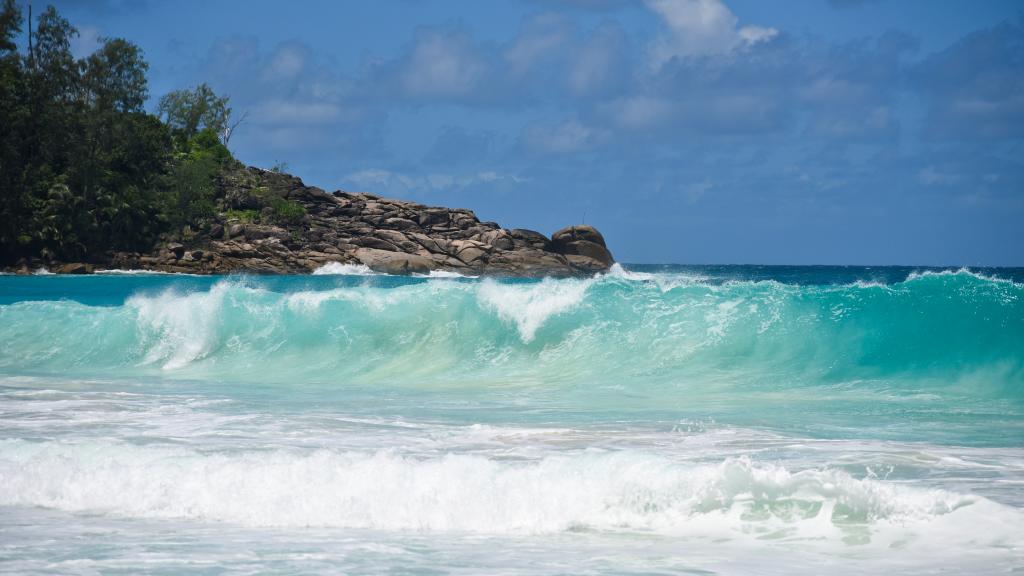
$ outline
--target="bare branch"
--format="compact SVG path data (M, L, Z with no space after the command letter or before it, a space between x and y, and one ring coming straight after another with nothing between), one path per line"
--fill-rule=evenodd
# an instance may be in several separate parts
M249 114L248 109L232 124L228 127L226 129L223 136L223 142L225 146L229 143L231 137L235 131L236 128L246 120Z

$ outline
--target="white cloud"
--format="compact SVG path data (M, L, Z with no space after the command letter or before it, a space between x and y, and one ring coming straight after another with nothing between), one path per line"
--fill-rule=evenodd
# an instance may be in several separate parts
M263 71L263 79L269 81L291 80L300 76L305 69L310 55L307 47L294 42L280 45L271 56Z
M253 118L258 123L316 124L338 120L341 116L341 107L336 103L328 102L271 100L258 104L254 111Z
M701 181L688 184L685 188L687 198L690 203L695 203L701 199L704 195L715 187L715 183L708 179L705 179Z
M400 77L402 85L408 94L422 96L453 96L464 95L476 88L486 71L486 66L469 37L464 34L447 34L437 31L427 31L419 35L403 67Z
M811 103L828 105L858 103L868 99L870 90L868 86L844 78L828 75L811 80L807 85L800 88L799 93L802 98Z
M746 26L738 30L739 36L745 44L754 44L772 39L779 33L776 29L768 27L752 26Z
M571 153L594 147L601 139L601 135L598 131L586 126L575 120L570 120L554 124L540 123L527 126L522 132L522 142L527 149L535 152L557 154Z
M608 24L598 28L578 49L569 70L567 82L572 93L579 96L593 93L610 84L614 79L626 48L626 40L620 27Z
M359 187L373 187L376 185L385 185L392 177L393 173L389 171L380 169L366 169L348 175L343 178L347 181L353 183Z
M945 172L933 166L927 166L918 172L918 180L922 183L929 186L951 186L955 184L961 179L959 175L953 173Z
M255 149L262 153L273 152L274 158L261 157L258 161L267 163L283 156L298 165L297 155L321 154L326 147L345 151L346 156L365 153L379 145L380 124L373 121L380 118L353 94L352 82L340 75L330 62L316 56L308 46L295 40L278 44L266 51L260 49L259 40L253 37L224 38L213 45L201 65L196 81L209 82L217 93L230 96L235 119L245 118L232 138L232 148L243 154Z
M663 125L675 116L675 107L671 101L663 98L643 96L631 96L616 101L607 107L607 114L615 124L622 128L630 130L644 130Z
M415 175L375 168L360 171L349 174L343 178L346 187L376 193L402 196L417 195L439 192L462 191L479 185L493 185L501 183L516 184L524 183L528 180L513 174L504 174L488 170L459 175L440 173L419 174Z
M657 67L674 57L715 54L723 54L739 47L747 46L768 40L777 35L777 29L754 26L738 27L738 18L719 0L646 0L646 5L661 17L667 29L667 33L653 43L650 50L653 65Z
M503 56L508 64L513 77L520 77L526 74L543 59L558 52L559 48L569 39L569 28L560 16L553 14L542 14L527 21L514 41L504 52Z

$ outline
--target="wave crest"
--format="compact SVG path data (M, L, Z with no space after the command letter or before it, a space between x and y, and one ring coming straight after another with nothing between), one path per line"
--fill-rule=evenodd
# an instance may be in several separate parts
M119 306L89 306L71 301L24 301L0 306L0 369L45 372L161 369L164 373L248 380L330 378L357 383L415 379L425 382L477 381L566 382L594 385L636 380L650 386L716 382L749 388L782 382L790 386L863 382L891 387L900 379L927 386L968 381L979 390L1019 396L1024 390L1024 288L1014 283L985 281L958 273L945 276L928 276L882 288L871 285L800 286L775 282L728 282L717 285L664 275L662 282L609 275L592 278L536 281L397 279L387 277L319 279L319 288L296 280L283 286L252 279L221 280L206 290L138 293Z
M537 330L551 317L570 310L580 305L594 280L557 280L546 279L536 284L502 284L487 278L481 285L478 294L479 299L485 308L493 310L504 320L514 323L524 343L529 343L535 338Z
M364 264L353 264L349 263L345 264L337 262L330 262L319 267L312 272L313 275L333 275L356 276L370 276L379 275Z

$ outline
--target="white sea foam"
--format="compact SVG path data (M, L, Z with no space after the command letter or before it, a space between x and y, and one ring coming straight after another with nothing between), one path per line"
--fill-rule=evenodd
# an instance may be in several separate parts
M386 288L367 286L355 286L317 291L304 291L287 294L284 299L290 309L310 311L315 310L327 302L336 301L352 302L359 304L375 313L383 311L391 307L419 299L422 304L431 305L432 298L448 298L450 294L471 291L473 286L444 282L442 283L419 283Z
M354 302L360 304L373 311L381 311L392 305L402 301L404 297L408 297L408 291L403 291L399 289L384 290L361 287L351 287L322 291L306 291L289 294L285 297L285 301L291 310L310 312L317 310L326 302L337 301Z
M1020 512L978 497L933 489L914 488L872 478L856 479L841 471L812 469L794 472L777 465L756 463L740 456L717 464L680 464L664 458L638 453L584 453L515 462L458 454L419 460L386 450L376 452L288 451L229 453L205 453L177 447L141 446L110 442L74 444L9 440L0 442L0 504L48 507L68 511L146 518L172 518L229 522L251 526L325 526L398 530L454 531L484 533L547 533L581 529L654 531L669 534L736 537L764 535L784 529L791 540L840 539L876 529L882 539L888 527L921 528L943 519L979 521L972 534L981 534L986 526L1000 530L985 537L1008 543L1019 536L1005 531L1024 527Z
M441 279L450 278L478 278L478 276L461 274L457 272L446 270L432 270L424 277L431 278L437 278Z
M711 341L717 342L722 340L731 324L736 321L742 300L730 300L719 303L705 314L706 334Z
M312 275L336 275L359 276L363 276L380 275L364 264L358 264L333 262L329 262L313 271Z
M125 305L135 310L139 342L146 352L142 364L159 364L165 369L180 368L209 354L218 343L217 329L222 319L226 300L232 290L241 290L253 295L261 291L245 288L231 282L219 282L207 292L199 292L182 295L171 290L156 296L132 296ZM255 304L249 303L249 312L255 312Z
M175 273L155 270L133 269L106 269L95 271L95 274L102 275L166 275L189 276L195 276L195 274L191 274Z
M858 280L850 284L843 285L833 290L843 290L848 288L873 289L890 289L892 286L880 281L870 281Z
M50 271L45 267L41 267L33 271L33 275L41 276L54 275L54 273Z
M609 270L606 275L610 277L619 278L632 281L652 281L656 279L656 274L640 272L626 270L620 263L614 263Z
M597 278L630 282L650 283L656 285L661 292L665 293L678 288L699 285L707 285L711 278L701 274L675 272L667 273L652 273L626 270L620 263L614 263L607 273L597 276Z
M966 267L963 267L956 270L936 270L912 271L907 277L905 282L910 282L931 277L967 276L975 279L993 283L1008 284L1017 287L1024 286L1024 284L1017 283L1012 280L988 275L973 271Z
M486 278L480 285L478 292L478 299L485 308L495 311L501 319L515 323L523 343L529 343L535 338L537 330L550 318L575 308L583 302L588 289L595 280L581 280L572 279L562 280L546 279L538 283L524 284L504 284Z

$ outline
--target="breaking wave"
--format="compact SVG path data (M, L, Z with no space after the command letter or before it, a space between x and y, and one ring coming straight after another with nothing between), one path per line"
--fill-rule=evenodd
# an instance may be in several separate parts
M901 283L803 286L767 281L711 284L694 277L621 273L596 278L523 282L459 279L452 281L426 279L389 286L362 284L320 289L271 290L247 280L222 280L207 290L137 293L116 306L93 306L69 300L20 301L0 306L0 368L46 371L122 368L161 371L166 375L193 370L211 370L253 378L269 368L289 374L330 371L334 376L375 379L402 369L425 378L499 371L511 378L546 375L549 380L645 375L651 378L737 373L796 381L843 381L883 377L906 372L967 374L981 369L998 375L1020 394L1024 343L1024 286L962 272L916 275Z
M177 447L139 446L111 441L74 445L7 440L0 451L0 504L38 506L76 512L101 513L135 517L211 520L254 526L309 526L491 533L545 533L572 530L644 530L668 533L765 535L780 532L790 539L844 538L869 528L882 535L886 526L897 526L904 536L909 526L926 530L932 523L979 522L999 530L987 536L994 541L1014 539L1013 528L1022 525L1020 512L980 497L890 483L871 478L857 479L844 472L825 469L792 470L739 457L712 464L678 463L664 457L635 452L559 454L531 461L505 461L455 454L421 460L386 450L375 452L291 451L208 453Z
M378 274L363 264L345 264L337 262L330 262L318 268L311 273L314 275L337 275L360 276L368 276Z
M0 306L0 368L39 372L120 370L186 377L202 374L257 380L273 376L290 380L316 377L367 383L385 380L588 383L640 378L645 382L733 382L751 386L770 382L786 386L892 380L907 376L921 383L931 376L950 382L976 381L990 391L1019 397L1024 391L1024 285L964 272L915 274L903 282L800 286L770 281L709 283L696 276L618 272L599 277L532 282L464 279L410 279L389 285L365 281L315 290L305 286L275 290L250 279L224 279L204 290L137 293L116 306L92 306L69 300L22 301Z

